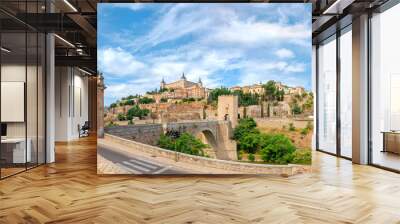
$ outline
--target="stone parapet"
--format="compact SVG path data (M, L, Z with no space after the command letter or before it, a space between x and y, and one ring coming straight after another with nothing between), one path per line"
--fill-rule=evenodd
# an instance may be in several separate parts
M230 161L215 159L205 157L195 156L177 152L168 150L134 141L115 136L114 135L106 134L105 139L107 141L111 141L127 146L134 151L141 152L152 155L152 158L162 157L176 162L181 162L190 164L194 164L202 167L209 168L219 169L227 171L230 171L231 174L268 174L284 176L291 176L297 174L306 173L311 171L311 166L295 165L294 164L284 165L255 164L243 162Z

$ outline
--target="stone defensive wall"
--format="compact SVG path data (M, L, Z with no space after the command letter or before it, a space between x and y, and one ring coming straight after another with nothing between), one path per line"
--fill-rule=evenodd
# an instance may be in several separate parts
M105 127L105 133L127 139L132 140L146 144L152 145L156 145L159 139L161 134L163 133L163 129L162 124L139 124L137 125L129 125L109 127Z
M168 150L131 140L126 139L112 135L106 133L105 140L114 142L125 145L134 151L149 154L155 159L159 157L165 158L170 160L173 162L181 162L190 164L194 164L206 168L210 168L221 169L233 174L268 174L284 176L292 176L292 175L310 172L311 170L310 166L294 165L293 164L285 165L254 164L242 162L230 161L215 159L204 157L190 155L173 151Z

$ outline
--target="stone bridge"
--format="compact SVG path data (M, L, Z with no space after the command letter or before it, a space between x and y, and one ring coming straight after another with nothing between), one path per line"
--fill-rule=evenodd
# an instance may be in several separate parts
M226 160L237 160L236 142L231 139L233 132L233 128L238 124L238 96L228 95L226 96L218 96L218 120L196 120L159 124L161 123L151 124L125 125L125 126L108 127L104 128L105 133L151 145L156 145L159 139L161 134L171 130L182 132L187 132L192 134L210 146L211 150L207 151L207 154L214 158Z
M200 121L193 121L183 122L167 123L163 124L164 133L172 130L182 132L186 132L190 133L198 138L202 139L203 142L209 145L212 150L207 153L212 155L211 156L219 159L230 160L237 160L236 142L231 139L233 132L232 126L230 121L223 121L204 120Z

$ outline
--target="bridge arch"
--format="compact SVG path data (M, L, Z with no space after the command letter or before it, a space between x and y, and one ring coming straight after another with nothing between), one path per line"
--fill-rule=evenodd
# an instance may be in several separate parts
M229 160L237 160L236 147L236 142L230 139L231 126L230 121L197 121L195 122L181 122L169 123L163 124L164 133L169 130L174 130L180 132L186 132L190 133L198 138L202 140L202 142L210 146L209 148L205 150L208 155L213 158Z
M215 135L211 130L207 129L199 129L201 130L197 130L197 132L193 134L205 144L207 144L209 147L206 149L205 150L206 154L210 156L212 158L217 158L218 150L218 143Z

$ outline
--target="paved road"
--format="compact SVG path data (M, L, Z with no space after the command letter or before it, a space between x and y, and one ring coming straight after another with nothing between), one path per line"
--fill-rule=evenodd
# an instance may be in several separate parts
M98 153L106 159L114 163L121 168L133 174L183 174L187 173L177 168L172 166L168 166L161 164L157 161L146 158L145 157L133 156L129 154L112 147L113 146L98 145Z

